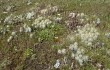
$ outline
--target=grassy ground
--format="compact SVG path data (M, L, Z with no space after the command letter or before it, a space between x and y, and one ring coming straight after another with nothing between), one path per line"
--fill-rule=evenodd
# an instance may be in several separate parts
M50 15L51 19L54 15L55 17L57 13L59 13L63 16L63 20L60 24L56 25L53 29L51 26L44 29L45 30L39 29L35 30L33 27L32 31L34 34L33 38L29 38L29 36L31 33L22 33L16 32L17 36L13 38L13 40L12 41L7 43L7 40L11 34L12 31L18 31L20 26L21 28L23 24L26 24L31 25L35 19L35 18L29 21L27 20L22 20L24 21L18 24L14 24L10 25L9 32L7 30L6 34L0 34L0 70L58 70L53 67L52 67L55 63L57 59L59 59L63 61L64 57L64 56L68 57L68 61L67 65L62 66L58 69L61 70L72 70L71 67L71 63L75 63L75 65L73 65L75 68L75 70L98 70L97 63L99 63L103 65L105 67L101 68L101 70L105 70L110 69L110 55L107 54L106 51L110 50L110 39L106 38L105 35L106 33L110 32L110 8L109 10L110 5L110 1L108 0L31 0L32 4L28 5L26 0L8 0L10 1L5 0L1 0L0 5L0 20L1 20L0 24L0 28L6 28L7 24L5 26L4 19L11 14L11 13L15 15L24 14L28 12L29 12L30 9L37 7L35 4L35 3L42 7L46 6L51 4L53 6L57 6L62 10L60 11L59 11L53 15ZM71 35L72 30L68 29L66 26L64 21L68 19L67 14L71 12L80 13L84 13L90 17L88 18L93 18L93 15L96 15L96 18L99 17L101 21L100 25L97 27L95 28L99 31L100 35L96 41L94 41L95 43L98 42L103 42L104 44L104 46L100 48L95 48L92 49L81 42L80 41L78 38L77 41L81 47L82 48L86 50L86 55L88 55L91 60L92 58L93 62L87 62L83 65L85 66L80 66L77 62L70 58L69 52L64 55L61 55L57 53L58 49L67 48L69 48L67 46L71 44L66 38L70 33ZM6 13L3 13L9 5L15 6L14 7L14 9L12 11L5 14ZM38 12L37 16L39 14ZM58 39L55 38L58 37ZM45 17L48 18L50 17ZM41 38L40 40L38 39Z

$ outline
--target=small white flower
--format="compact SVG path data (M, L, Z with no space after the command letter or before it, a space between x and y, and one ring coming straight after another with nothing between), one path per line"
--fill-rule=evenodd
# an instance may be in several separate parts
M81 13L80 16L83 17L86 15L83 13Z
M75 58L79 63L82 67L83 64L83 59L78 56L75 57ZM82 57L83 57L83 56L82 55Z
M78 43L76 41L74 44L74 50L76 51L78 48Z
M45 24L41 24L40 27L41 28L43 29L47 26Z
M81 58L83 57L82 54L79 54L78 57Z
M25 32L31 32L31 28L29 27L25 29Z
M32 4L31 0L28 0L27 6L28 5Z
M100 24L100 19L98 18L97 17L96 24Z
M46 14L48 13L48 9L42 9L40 12L40 13L45 15Z
M51 11L52 9L52 12L57 12L58 10L58 6L53 6L55 7L52 7Z
M67 57L63 57L65 58L63 59L65 64L67 63Z
M80 59L78 60L80 65L82 66L83 64L83 60Z
M82 53L80 49L78 49L76 54L78 55Z
M43 29L48 25L52 23L52 21L50 21L50 20L43 17L40 17L40 16L36 19L35 19L34 23L31 25L34 26L36 28L42 28Z
M23 28L21 26L19 31L22 32L23 32Z
M60 22L62 19L62 17L56 17L53 19L57 22Z
M75 58L77 61L80 59L78 55L76 55Z
M73 18L77 15L75 13L71 13L70 12L69 17Z
M85 52L84 49L79 50L83 53Z
M66 49L62 49L57 51L59 52L57 53L62 54L66 54Z
M71 44L69 47L70 50L73 50L74 46L74 44Z
M56 14L59 16L61 16L61 14Z
M32 32L30 35L30 38L34 37L33 36Z
M60 60L58 60L60 59L56 60L56 64L54 66L56 69L60 67Z
M8 25L5 27L9 28L11 26Z
M105 53L108 53L106 54L110 56L110 50L106 50L108 51Z
M80 13L79 14L78 12L77 17L80 17Z
M35 14L34 12L31 12L27 13L26 19L32 19Z
M83 23L84 21L84 19L80 19L80 22Z
M62 49L62 54L66 54L66 49Z
M99 68L103 66L99 63L97 63L97 67L99 67Z
M108 38L110 38L110 33L106 33L105 36Z
M71 57L74 58L75 56L74 52L73 54L72 52Z
M18 15L17 18L21 21L25 20L24 19L23 15Z
M7 23L11 24L12 22L12 15L14 14L9 15L9 16L5 18L4 23Z
M92 43L90 42L87 43L88 46L92 46Z
M12 36L16 35L16 32L12 32L11 34Z
M57 53L62 54L62 51L60 50L57 51L59 52Z
M83 56L83 60L86 61L88 61L88 56Z
M76 46L78 46L78 43L76 42L73 44Z
M6 10L7 11L9 12L12 8L11 6L8 6Z
M13 37L11 36L10 36L7 41L8 42L10 42L11 41Z

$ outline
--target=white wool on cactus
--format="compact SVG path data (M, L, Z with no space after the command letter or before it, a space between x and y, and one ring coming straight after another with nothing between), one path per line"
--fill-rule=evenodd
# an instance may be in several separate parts
M17 34L16 33L14 30L11 35L13 36Z
M98 38L99 34L99 33L95 27L89 24L86 24L85 26L81 28L82 27L78 28L78 34L81 39L81 41L88 45L88 46L92 46L92 42L96 40Z
M13 38L13 36L10 36L7 40L7 42L10 42Z
M30 26L29 28L29 26L25 24L23 25L24 31L24 32L28 33L26 32L31 32L32 30Z
M5 18L4 23L8 23L11 24L13 22L12 19L13 14L10 14L9 16Z
M26 14L26 19L33 19L33 18L35 14L33 11Z
M70 49L72 53L71 52L71 57L77 61L78 61L78 63L82 66L84 62L88 61L88 56L84 55L85 52L83 51L85 50L78 47L78 43L76 41L74 44L70 44L69 49Z
M77 50L78 46L78 43L76 41L74 44L70 44L69 49L72 50Z
M44 18L46 17L38 16L37 20L36 18L33 24L32 25L33 27L38 28L42 28L43 29L48 25L52 23L52 21L49 21L51 20Z
M59 54L66 54L66 49L62 49L60 50L59 48L58 53Z
M54 66L56 69L60 67L60 60L58 60L60 59L56 60L56 62Z
M73 18L77 15L75 13L69 13L69 17Z

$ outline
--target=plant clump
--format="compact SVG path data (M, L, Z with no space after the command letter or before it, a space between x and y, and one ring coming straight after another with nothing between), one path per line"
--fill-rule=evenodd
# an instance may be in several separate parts
M32 25L33 26L36 28L40 28L44 29L47 25L51 24L53 22L51 20L44 18L46 17L38 16L38 19L37 17Z
M79 48L78 47L78 43L76 41L74 44L70 44L69 49L72 51L71 56L71 57L77 61L82 67L83 63L88 61L88 55L87 57L84 53L84 50Z
M80 40L88 46L92 46L92 41L93 43L96 39L97 41L98 36L100 35L96 28L90 24L87 24L83 27L79 27L78 30L78 36L82 39Z

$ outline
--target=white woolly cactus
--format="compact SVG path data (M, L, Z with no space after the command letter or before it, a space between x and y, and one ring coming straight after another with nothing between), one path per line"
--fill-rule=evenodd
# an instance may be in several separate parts
M72 51L71 56L73 58L82 66L84 62L88 61L88 56L84 55L84 49L80 49L78 46L78 43L76 41L74 44L70 44L69 49Z
M42 15L51 14L57 12L59 10L58 6L53 6L53 7L49 5L48 7L41 10L40 12Z
M31 32L32 31L31 27L30 27L26 24L23 25L24 31L24 32L28 33L26 32ZM20 31L22 32L22 28Z
M9 23L10 24L14 22L12 21L13 19L12 20L13 15L14 14L11 14L5 18L4 23Z
M31 25L34 26L36 28L44 28L48 25L52 23L52 21L51 21L48 19L47 19L44 17L39 16L37 19L35 19L34 23Z
M96 40L98 38L99 34L99 33L95 27L89 24L86 24L84 27L80 28L78 28L78 34L81 39L81 41L88 45L88 46L92 46L92 42Z
M34 17L35 13L35 12L32 11L32 12L27 13L26 15L26 19L32 19Z

